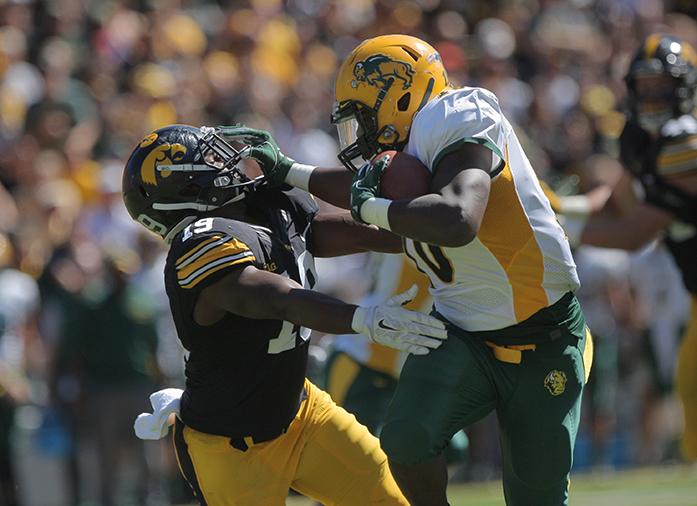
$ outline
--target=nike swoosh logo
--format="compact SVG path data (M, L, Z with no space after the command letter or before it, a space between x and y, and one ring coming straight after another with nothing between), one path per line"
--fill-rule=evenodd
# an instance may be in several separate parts
M389 326L384 323L384 321L386 320L382 319L378 322L378 327L382 328L383 329L395 331L396 329Z

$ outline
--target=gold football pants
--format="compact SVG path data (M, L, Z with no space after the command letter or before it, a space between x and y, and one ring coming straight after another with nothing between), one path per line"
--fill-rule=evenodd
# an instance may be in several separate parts
M349 413L336 405L326 393L306 380L307 396L286 433L271 441L255 444L248 438L249 449L242 451L230 446L230 438L202 433L177 422L174 433L175 449L180 468L203 506L284 506L289 487L326 505L408 505L398 488L388 469L386 456L381 450L377 439Z
M676 380L677 390L683 404L685 425L682 443L682 451L685 458L691 461L697 460L697 296L692 295L692 300L690 321L679 349L677 363Z

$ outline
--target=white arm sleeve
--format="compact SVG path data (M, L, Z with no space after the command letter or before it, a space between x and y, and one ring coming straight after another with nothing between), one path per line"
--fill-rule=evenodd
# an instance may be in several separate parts
M499 106L498 101L494 94L485 89L468 87L447 92L429 102L416 116L413 122L407 152L418 158L433 172L442 158L467 142L483 145L492 151L492 166L489 174L495 175L497 170L502 167L502 162L505 157L505 147L508 128Z

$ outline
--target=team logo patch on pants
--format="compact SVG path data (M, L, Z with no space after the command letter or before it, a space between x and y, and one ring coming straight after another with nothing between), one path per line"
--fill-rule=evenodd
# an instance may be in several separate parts
M544 380L544 385L550 393L551 395L556 396L561 395L565 390L566 382L567 380L566 375L564 372L557 370L552 370L547 375Z

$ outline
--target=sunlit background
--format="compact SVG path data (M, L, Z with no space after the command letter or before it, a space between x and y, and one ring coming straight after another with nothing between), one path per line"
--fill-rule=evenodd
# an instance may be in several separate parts
M126 158L140 137L171 122L212 125L240 122L271 130L288 156L315 165L336 165L337 142L328 118L333 100L333 76L341 60L362 39L385 33L408 33L425 39L438 49L454 84L483 86L496 93L540 177L564 194L579 192L618 173L617 138L623 125L624 72L643 35L656 31L672 32L697 45L697 1L621 0L312 0L200 1L0 0L0 390L0 485L13 469L21 506L192 503L167 443L140 445L131 432L133 417L147 407L147 395L158 387L183 385L183 360L170 317L162 277L164 246L128 218L120 198L121 171ZM584 286L580 295L597 340L593 382L587 391L575 462L575 472L614 470L676 462L682 415L673 394L672 376L677 343L688 314L688 300L672 262L659 244L637 253L581 248L575 253ZM454 483L498 479L501 472L494 421L486 420L469 431L469 452L452 470ZM366 288L364 256L320 263L321 290L356 301ZM330 336L316 336L312 374L319 377Z

